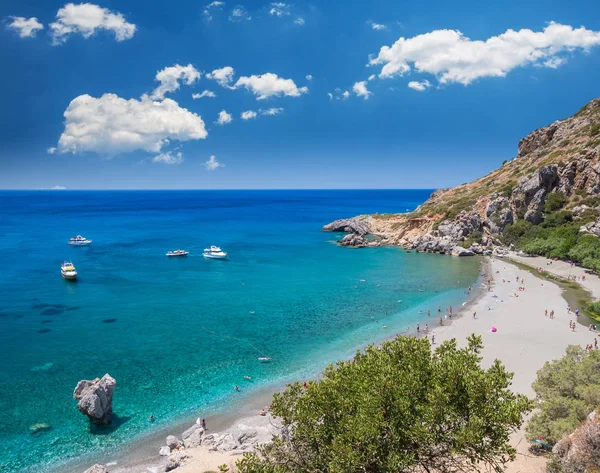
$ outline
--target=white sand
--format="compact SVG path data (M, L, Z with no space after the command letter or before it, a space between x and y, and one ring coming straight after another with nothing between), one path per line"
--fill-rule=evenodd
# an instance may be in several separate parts
M444 319L445 326L439 327L436 308L432 308L429 336L435 335L436 344L455 337L463 346L468 336L474 333L482 337L484 346L483 355L483 366L488 366L496 359L500 359L507 368L515 373L512 389L529 396L535 395L530 385L535 380L537 371L548 361L560 358L568 345L586 345L593 342L597 334L589 331L587 327L577 324L574 332L569 327L569 320L576 320L575 314L567 312L567 304L561 294L561 290L556 284L520 269L506 260L494 259L487 265L494 279L491 291L483 293L478 300L468 306L468 312L448 325L448 320ZM203 447L187 451L192 457L187 463L176 471L182 473L200 473L217 470L218 465L225 464L233 466L240 457L236 455L209 452ZM518 452L517 460L507 467L506 473L542 473L546 462L544 458L530 455L528 451L529 444L524 438L524 429L513 435L512 441ZM581 268L572 268L568 263L554 262L547 266L544 258L524 258L523 263L535 267L540 266L549 271L562 276L573 275L586 276L583 286L592 292L595 297L600 297L600 278L585 273ZM551 319L543 314L545 309L555 311L555 318ZM491 333L491 326L497 327L497 332ZM525 291L519 291L518 286L525 286ZM517 278L524 278L524 283L517 282ZM473 320L473 311L478 315Z

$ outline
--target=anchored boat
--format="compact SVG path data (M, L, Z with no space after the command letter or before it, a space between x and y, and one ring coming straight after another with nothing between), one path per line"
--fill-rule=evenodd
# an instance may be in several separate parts
M72 246L84 246L92 244L92 240L87 239L80 235L75 236L77 237L73 237L69 239L68 244Z
M170 252L166 253L166 256L171 257L184 257L188 255L190 253L184 250L178 249L174 251L168 251Z
M77 272L74 266L71 262L64 262L61 266L61 274L64 279L71 280L75 280L77 277Z
M227 259L229 255L225 252L219 247L212 245L210 248L204 249L203 255L205 258L212 259Z

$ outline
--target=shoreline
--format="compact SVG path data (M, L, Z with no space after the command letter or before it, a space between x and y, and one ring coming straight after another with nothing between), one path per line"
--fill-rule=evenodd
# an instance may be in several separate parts
M112 455L102 457L102 464L107 465L109 473L146 473L159 470L166 462L166 457L159 456L158 451L164 445L166 436L173 435L178 437L195 422L196 417L205 417L208 426L207 433L222 433L234 428L241 422L256 418L261 410L270 404L273 394L281 391L291 382L297 381L298 377L291 376L275 383L247 393L242 392L240 398L231 404L227 404L225 409L212 410L208 407L206 415L185 416L149 434L144 435L118 450ZM422 331L418 335L414 323L424 324L428 319L432 327L438 316L432 305L438 306L435 296L431 301L432 307L432 316L428 318L425 311L419 314L419 320L410 322L410 331L398 331L353 348L350 357L370 344L378 344L400 335L411 336L426 336ZM450 323L461 317L462 309L472 306L483 293L479 288L483 269L488 263L486 258L481 258L479 272L476 280L471 282L472 290L470 295L458 294L464 304L456 310ZM200 447L185 451L194 453L194 459L207 456L221 463L210 462L207 470L216 470L218 465L222 464L224 459L233 458L234 463L242 456L210 452ZM53 468L51 473L81 473L92 464L88 459ZM196 465L187 473L200 473L197 462L184 463L174 471L185 473L187 464ZM326 364L311 376L302 377L306 380L318 378ZM408 309L417 310L419 306ZM433 333L430 327L429 334Z

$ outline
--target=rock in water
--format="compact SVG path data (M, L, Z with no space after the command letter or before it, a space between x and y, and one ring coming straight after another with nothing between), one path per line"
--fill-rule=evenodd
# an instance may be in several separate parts
M108 471L105 466L99 464L95 464L84 472L85 473L108 473Z
M73 398L79 401L77 406L81 413L87 415L92 423L97 424L110 424L112 412L112 399L114 390L116 386L116 381L107 373L101 379L87 380L79 381L74 391Z
M33 425L29 428L32 435L51 430L52 427L49 424L45 423L38 423Z

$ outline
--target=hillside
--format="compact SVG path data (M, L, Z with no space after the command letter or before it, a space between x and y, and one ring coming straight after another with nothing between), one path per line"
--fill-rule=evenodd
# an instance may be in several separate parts
M508 245L534 253L549 256L557 248L532 248L531 243L535 240L549 240L557 232L571 243L562 245L564 251L556 257L566 257L581 236L588 234L598 240L598 265L600 269L600 169L600 97L583 106L575 115L534 131L519 142L517 156L505 162L500 168L477 180L452 188L435 191L428 200L413 212L404 214L365 215L333 222L323 227L323 231L343 231L349 233L339 243L345 246L397 245L417 250L464 255L490 253Z

